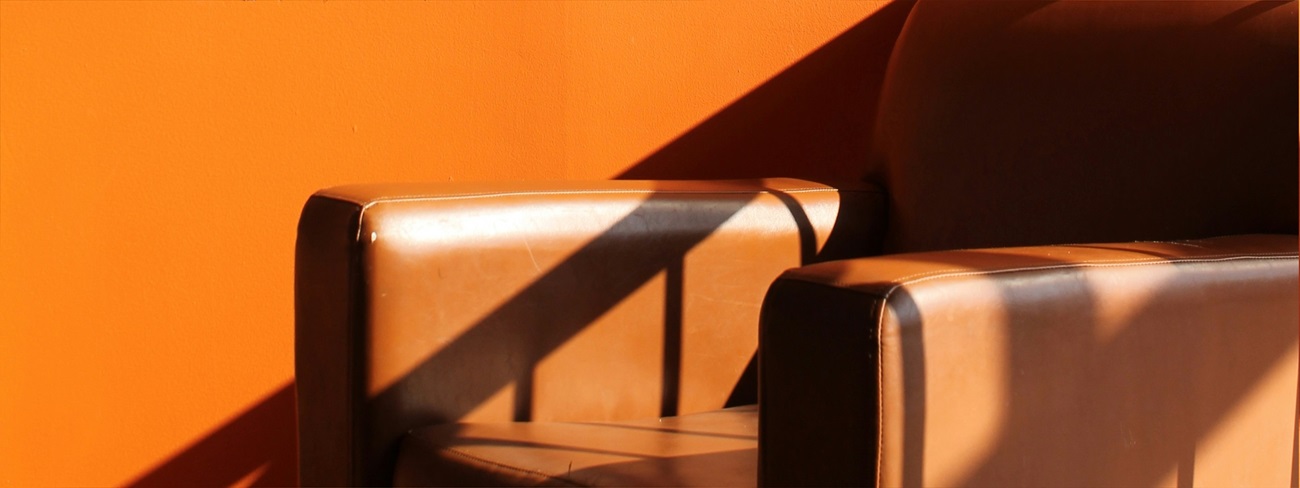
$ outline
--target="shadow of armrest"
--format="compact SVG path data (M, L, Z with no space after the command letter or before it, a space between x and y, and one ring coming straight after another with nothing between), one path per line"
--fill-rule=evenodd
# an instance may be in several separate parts
M1247 235L1188 241L990 249L890 255L815 265L789 271L774 284L764 304L761 335L760 485L1041 486L1068 480L1081 486L1226 484L1285 485L1291 470L1297 387L1297 243L1295 235Z
M302 483L348 485L388 483L397 438L412 427L455 421L581 421L651 418L720 408L754 390L742 377L756 350L758 307L768 284L785 269L816 260L868 255L879 245L883 198L874 188L840 189L797 179L734 181L625 181L351 186L320 191L308 201L300 221L296 270L297 376Z

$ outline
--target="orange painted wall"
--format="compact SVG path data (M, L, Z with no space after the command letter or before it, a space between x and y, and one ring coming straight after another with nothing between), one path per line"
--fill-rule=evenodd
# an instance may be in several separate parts
M388 181L781 175L851 176L863 146L857 131L870 124L871 92L905 9L881 17L882 2L651 3L357 2L3 2L0 12L0 485L116 485L142 481L292 483L292 418L285 393L293 378L292 255L296 217L305 198L317 188L352 182ZM827 133L808 116L834 110L851 123L845 134ZM846 90L863 103L845 105L834 90ZM755 137L753 127L800 138Z

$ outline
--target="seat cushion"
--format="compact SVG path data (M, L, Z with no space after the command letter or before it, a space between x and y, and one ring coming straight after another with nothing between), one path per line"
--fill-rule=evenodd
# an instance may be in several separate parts
M746 406L663 419L600 423L519 422L515 423L462 423L431 426L410 431L402 441L394 481L400 486L756 486L758 406Z

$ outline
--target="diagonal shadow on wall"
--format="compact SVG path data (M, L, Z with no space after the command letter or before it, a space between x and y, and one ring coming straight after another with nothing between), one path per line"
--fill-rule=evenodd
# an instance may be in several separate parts
M825 181L857 177L866 158L876 99L892 42L906 16L909 4L893 4L868 18L626 171L620 178L720 178L792 176ZM133 482L134 486L181 485L226 485L239 482L260 486L293 484L296 478L293 384L289 384L225 425ZM561 332L536 343L529 356L533 361L559 346L598 315L661 271L674 269L683 254L710 233L706 231L679 237L631 270L606 278L619 286L610 287L559 320ZM549 283L563 278L554 272L547 274L472 329L463 340L471 342L509 324L511 318L524 313L516 309L530 295L545 295ZM600 269L582 264L608 257L619 231L619 224L555 269L569 274L574 269ZM1133 344L1144 344L1165 331L1136 329L1113 344L1097 346L1098 357L1108 358ZM459 340L415 370L410 381L437 371L440 363L454 361L458 350L474 350ZM502 385L522 379L503 373L488 379L481 391L471 392L468 410ZM1004 457L1016 454L1012 448L1002 447L971 476L974 482L1005 463ZM910 457L908 482L919 483L921 445L912 445L904 455ZM1190 470L1195 459L1184 459L1184 452L1159 453L1173 466ZM1033 424L1010 425L1001 441L1013 447L1017 434L1034 428ZM720 208L707 219L714 229L740 208ZM1241 396L1237 391L1216 400L1214 418ZM376 403L396 401L394 389L379 394ZM923 436L923 424L910 425L909 439ZM1277 355L1274 350L1258 356L1262 361ZM527 411L516 407L516 417L527 418ZM1178 372L1166 372L1169 379L1179 380ZM1152 482L1159 473L1142 473ZM1196 426L1200 434L1213 423ZM1268 363L1260 362L1251 369L1262 369ZM1012 362L1028 361L1013 354ZM924 384L911 384L924 391Z
M131 482L128 486L229 486L239 484L247 486L284 486L297 484L294 384L290 382L233 419L185 449L180 453Z
M882 8L619 175L618 179L678 179L747 178L785 176L822 181L841 181L859 178L867 154L877 100L892 46L911 7L911 2L896 2ZM226 424L132 481L129 486L207 486L239 484L255 486L296 485L296 420L292 381ZM569 320L571 332L579 331L589 318L602 312L662 270L669 270L691 246L708 235L684 236L678 244L666 249L660 259L647 261L644 272L620 276L626 283ZM562 338L536 346L538 355L563 343ZM723 211L712 225L716 228L730 215ZM493 315L509 316L509 302ZM517 380L513 377L502 377L500 383ZM558 269L579 264L566 261ZM538 280L556 279L553 273Z
M864 177L885 70L894 43L911 8L911 2L889 4L669 143L619 175L617 179L719 179L789 177L826 182L859 180Z

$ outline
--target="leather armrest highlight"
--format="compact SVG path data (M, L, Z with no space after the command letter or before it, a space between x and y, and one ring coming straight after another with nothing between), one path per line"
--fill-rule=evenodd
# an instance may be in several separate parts
M1249 235L1189 241L1032 247L903 254L819 264L786 272L772 287L764 304L760 341L760 483L764 485L881 486L1098 486L1199 485L1286 486L1292 469L1297 390L1297 236Z
M754 370L759 304L768 284L785 269L821 260L868 255L878 246L883 200L875 189L843 190L795 179L738 181L627 181L349 186L321 191L308 201L300 223L296 265L297 379L303 483L335 485L388 484L396 442L408 429L446 422L567 421L621 420L698 412L756 400Z

